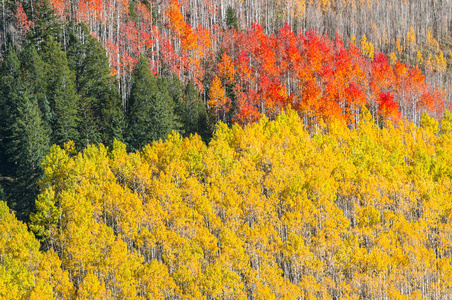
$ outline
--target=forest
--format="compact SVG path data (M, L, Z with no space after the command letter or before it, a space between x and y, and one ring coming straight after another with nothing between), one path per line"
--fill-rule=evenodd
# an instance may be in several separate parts
M398 0L245 0L38 0L34 1L1 0L0 29L0 299L423 299L446 299L452 297L451 215L452 175L452 3L446 0L412 1Z

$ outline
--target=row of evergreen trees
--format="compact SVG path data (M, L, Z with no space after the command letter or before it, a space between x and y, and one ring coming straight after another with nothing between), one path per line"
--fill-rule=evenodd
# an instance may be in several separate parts
M20 51L11 44L5 50L3 63L0 72L0 167L0 182L4 187L9 206L16 210L19 218L25 219L34 208L34 200L38 191L37 182L43 172L41 164L53 144L62 145L70 140L74 141L79 150L90 144L100 144L111 145L116 138L127 143L131 151L138 150L146 144L159 139L163 139L174 129L186 135L197 132L206 139L209 135L206 108L193 83L184 84L175 76L171 78L156 78L150 70L148 61L145 57L141 58L132 75L132 89L125 108L116 88L115 79L111 74L107 55L101 44L91 36L85 26L74 26L66 45L61 45L51 30L40 30L39 26L29 37Z

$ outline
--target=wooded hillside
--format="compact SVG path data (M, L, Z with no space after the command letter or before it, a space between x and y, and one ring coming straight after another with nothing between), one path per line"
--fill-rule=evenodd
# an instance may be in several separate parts
M285 1L185 0L52 0L20 1L3 0L0 5L0 198L0 234L0 299L385 299L451 299L452 141L452 96L451 1L361 0L289 0Z
M45 172L37 202L37 213L31 216L30 228L42 239L44 250L57 254L63 270L62 278L68 276L70 281L51 281L15 252L9 255L18 266L7 270L6 276L19 270L42 280L47 288L63 298L128 299L353 299L357 298L374 299L385 297L396 299L443 299L449 297L451 254L450 248L451 216L452 116L448 113L440 125L433 119L424 114L420 128L410 124L378 128L368 112L361 116L359 128L349 129L332 124L311 135L303 127L303 122L293 110L270 121L266 118L244 128L219 124L211 143L207 147L198 136L184 139L176 132L165 142L156 142L139 152L127 154L124 143L115 142L112 149L90 146L81 153L76 153L71 142L63 148L54 145L44 164ZM17 292L27 296L34 291L24 283L17 283Z
M448 44L449 6L445 3L429 5L408 3L387 3L391 15L397 13L402 18L395 18L395 24L406 24L406 36L383 22L380 3L303 2L281 5L268 2L264 20L262 3L247 3L250 9L244 9L241 3L199 3L170 1L158 2L120 1L54 1L40 0L35 2L2 1L2 12L0 42L2 49L0 114L0 192L22 220L28 220L29 213L34 210L34 200L38 192L37 184L43 173L41 162L53 144L61 145L72 140L79 152L89 144L111 146L114 138L125 142L129 151L136 151L152 141L163 139L174 129L185 137L197 132L207 143L217 122L245 124L257 121L264 115L273 120L282 110L289 108L296 110L309 130L334 120L350 127L356 126L363 109L368 109L379 126L402 119L418 124L424 111L439 121L450 106L450 67L452 62ZM382 23L378 32L359 32L366 20ZM418 26L419 9L426 9L430 28ZM340 16L342 25L335 24Z

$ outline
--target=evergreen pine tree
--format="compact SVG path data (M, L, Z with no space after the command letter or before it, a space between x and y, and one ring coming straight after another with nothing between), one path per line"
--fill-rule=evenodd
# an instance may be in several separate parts
M88 144L97 144L101 142L100 126L99 121L99 115L95 111L97 103L97 99L90 96L89 89L86 82L98 80L95 77L87 78L87 72L84 72L87 52L87 36L83 30L80 38L73 32L71 32L67 49L68 64L71 70L74 72L76 80L76 89L79 96L79 103L77 115L77 125L78 137L76 141L77 148L81 149L85 148ZM97 65L93 66L87 66L90 67L97 67Z
M79 122L78 126L80 135L80 146L84 147L89 143L95 144L102 142L108 145L112 144L114 139L123 140L122 134L124 129L125 124L121 100L115 86L115 78L110 75L111 71L109 65L107 53L100 43L95 38L90 35L86 26L82 25L75 28L79 33L71 33L68 49L67 49L69 65L76 75L76 81L77 91L81 98L79 114Z
M46 64L47 70L46 76L47 84L47 88L46 95L50 105L49 105L54 117L51 123L52 132L51 139L51 143L61 145L70 140L77 140L77 134L76 128L77 124L77 115L78 97L75 86L75 78L74 74L69 67L66 55L61 49L59 43L54 40L52 36L48 36L42 47L41 56Z
M15 167L15 183L13 187L13 196L16 201L15 210L22 213L21 219L25 219L34 208L34 200L38 193L38 187L37 183L40 179L43 173L42 162L49 150L49 138L45 129L45 124L42 120L40 111L35 97L31 95L27 89L22 94L17 104L16 118L11 125L11 138L8 146L9 158Z
M7 154L7 148L11 135L11 125L16 116L15 114L18 100L20 96L22 87L20 62L15 50L11 44L9 43L5 56L1 70L0 87L0 119L2 120L0 123L0 156L1 176L13 176L13 166L10 165L10 161Z
M128 136L130 140L129 144L132 150L138 150L146 144L159 139L165 139L170 132L176 128L176 124L172 100L168 93L167 88L162 84L158 85L156 79L149 68L149 63L147 58L142 56L135 68L132 77L132 86L128 109L129 131Z
M1 90L3 91L1 99L3 125L1 129L2 143L2 155L7 161L9 168L9 174L13 179L13 183L7 191L9 201L11 206L17 211L21 219L25 219L34 206L33 202L38 191L37 182L42 174L42 169L41 162L47 153L49 146L48 132L46 132L45 125L41 118L41 112L37 103L37 99L31 92L31 87L22 73L19 60L11 44L8 49L2 70L2 83Z
M228 5L226 12L226 26L230 29L234 28L234 29L238 30L238 22L239 22L238 18L234 9L231 5Z
M171 79L164 79L170 96L171 96L174 102L175 106L175 111L177 114L179 109L177 103L181 102L184 96L184 92L185 88L184 84L175 73L172 77Z
M188 136L191 134L198 133L204 140L208 139L209 133L207 123L207 114L205 106L201 98L199 93L191 80L185 87L177 75L173 75L172 80L166 80L169 93L173 100L176 114L180 123L181 132L184 136Z
M168 87L167 80L162 77L160 77L157 81L158 92L157 96L158 98L155 103L155 128L154 133L155 137L154 140L165 139L169 133L170 133L174 130L179 130L182 125L178 122L178 118L175 112L175 107L173 99L170 95Z
M49 100L47 96L47 86L48 84L46 76L47 68L47 64L43 60L32 43L28 43L23 50L21 57L21 61L25 71L26 80L31 86L32 92L42 113L42 118L47 135L51 136L51 130L50 125L53 121L55 117L52 110L51 111Z
M185 88L183 100L182 104L183 108L182 121L187 134L197 133L201 136L204 141L210 140L211 136L207 120L208 120L207 112L206 107L204 103L200 94L191 80Z
M32 43L33 45L39 49L41 49L42 43L47 40L50 35L54 38L57 38L62 29L55 11L52 7L51 3L47 0L37 0L32 3L33 7L32 19L31 20L33 23L33 29L29 32L28 37L28 41Z

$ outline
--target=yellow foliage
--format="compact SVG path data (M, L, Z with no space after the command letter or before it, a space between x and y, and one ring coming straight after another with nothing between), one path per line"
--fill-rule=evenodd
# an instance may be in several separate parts
M427 32L427 45L431 51L436 52L440 51L439 50L439 44L436 39L433 38L431 33L430 28Z
M447 67L447 61L442 51L440 51L435 57L435 69L439 72L445 72L445 71Z
M354 46L356 46L356 38L354 34L352 34L350 40L350 44Z
M228 99L225 94L226 93L222 83L219 77L215 75L210 86L209 91L209 99L207 102L208 107L210 108L211 112L216 118L217 121L222 120L226 113L229 109L229 103Z
M416 62L419 66L422 65L423 61L424 61L423 59L422 52L421 54L420 50L418 50L416 56Z
M390 53L389 57L389 61L391 65L394 65L397 61L397 57L396 53L392 52L393 53Z
M60 299L73 299L74 293L73 284L69 281L68 273L64 271L60 268L61 262L56 255L52 251L45 253L39 252L39 241L35 239L34 235L28 231L26 225L16 220L14 215L10 211L4 202L0 201L0 299L9 299L13 300L22 299L54 299L58 297Z
M368 41L365 35L363 35L361 39L361 53L366 56L372 59L375 51L374 48L373 44Z
M410 46L415 46L416 44L416 38L413 27L411 25L408 34L407 32L407 37L406 37L408 42Z
M397 39L396 42L396 47L399 54L403 51L403 45L401 43L400 39Z
M31 227L50 251L40 252L38 243L23 225L14 220L4 204L0 204L0 296L7 299L243 299L326 299L334 297L344 299L372 298L405 299L433 298L446 292L451 283L450 257L452 209L450 194L452 187L452 116L447 112L440 126L436 120L424 114L419 127L403 121L380 129L367 110L360 115L357 127L352 129L334 122L320 132L308 133L297 113L290 111L271 121L266 117L244 128L220 123L208 146L197 136L183 139L178 133L171 134L165 142L157 141L136 153L128 153L122 143L115 141L110 152L103 146L89 147L79 154L72 153L71 147L53 147L44 164L46 170Z

